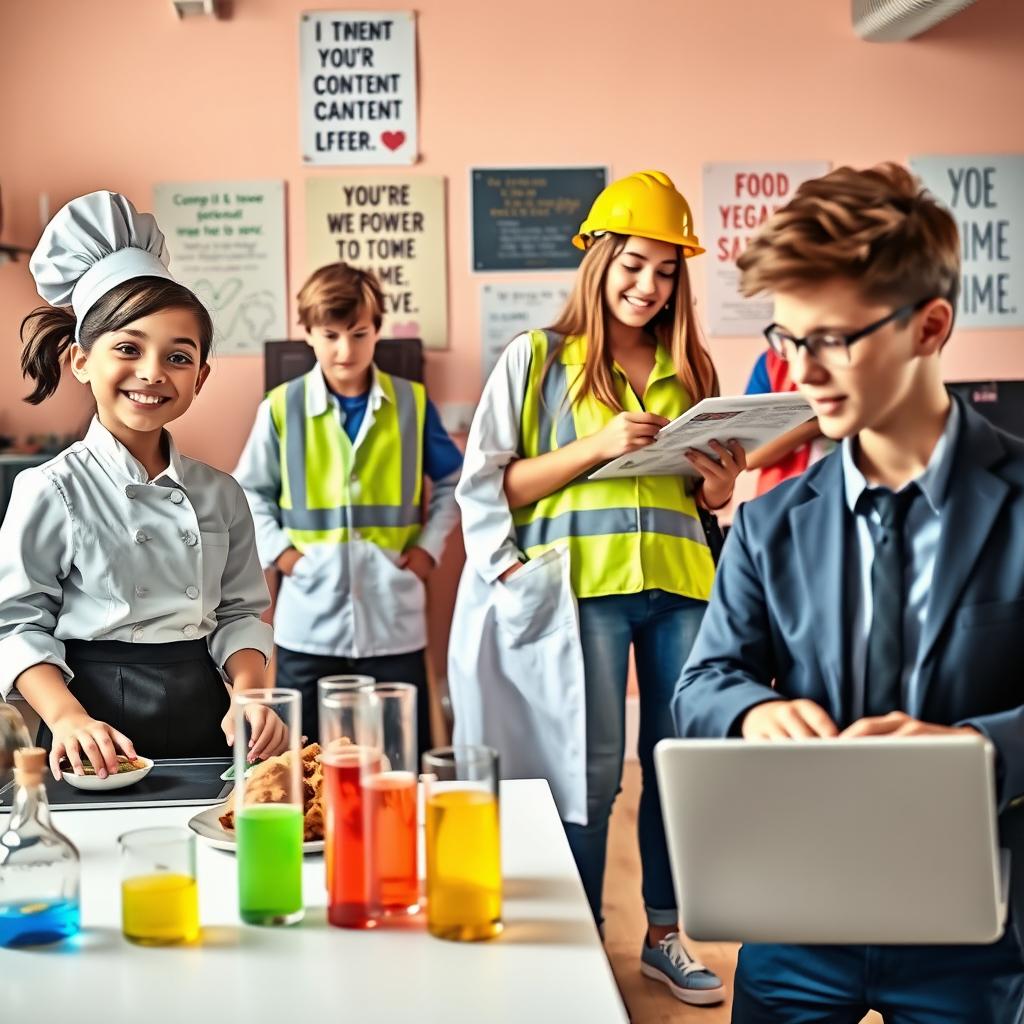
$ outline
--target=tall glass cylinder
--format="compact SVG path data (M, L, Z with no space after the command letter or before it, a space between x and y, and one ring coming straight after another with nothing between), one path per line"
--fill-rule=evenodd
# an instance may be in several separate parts
M245 690L234 695L235 757L235 801L240 917L247 923L261 925L289 925L303 919L302 867L304 820L303 780L301 766L301 692L291 689ZM247 755L253 731L259 729L268 713L274 713L286 724L287 750L258 767L246 779Z
M419 890L417 848L417 690L411 683L377 683L372 691L380 703L382 755L378 771L366 773L363 780L363 793L370 912L376 916L411 914L419 910Z
M422 759L426 814L426 888L428 932L439 938L462 941L492 938L502 931L501 908L502 892L497 753L491 748L479 746L456 746L427 751Z
M364 828L363 786L366 778L381 769L381 719L380 702L369 685L341 687L326 685L320 682L319 718L324 778L325 831L325 860L328 897L328 920L332 925L351 928L370 928L375 923L368 899L366 850Z

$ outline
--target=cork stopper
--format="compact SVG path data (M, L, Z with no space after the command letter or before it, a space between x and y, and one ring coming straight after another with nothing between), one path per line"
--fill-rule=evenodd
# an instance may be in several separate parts
M47 765L47 754L43 748L36 747L21 748L14 752L15 772L15 781L22 785L38 784L41 780Z

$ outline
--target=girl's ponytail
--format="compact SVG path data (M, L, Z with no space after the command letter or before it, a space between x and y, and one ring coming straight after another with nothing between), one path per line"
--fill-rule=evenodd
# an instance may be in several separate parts
M75 337L76 320L71 313L61 308L47 306L36 309L23 320L20 331L23 346L20 359L23 376L36 382L33 391L23 399L36 406L55 393L60 383L64 359Z

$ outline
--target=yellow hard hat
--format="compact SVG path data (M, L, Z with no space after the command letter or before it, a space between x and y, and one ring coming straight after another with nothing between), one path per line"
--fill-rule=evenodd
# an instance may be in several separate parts
M649 238L682 246L684 259L704 252L693 229L693 219L689 204L667 175L659 171L642 171L609 184L596 198L578 233L572 240L575 247L585 250L593 239L607 232Z

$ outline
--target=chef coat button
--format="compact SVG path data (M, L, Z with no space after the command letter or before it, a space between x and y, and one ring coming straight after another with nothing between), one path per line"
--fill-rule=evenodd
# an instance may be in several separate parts
M136 585L134 589L135 595L140 598L145 596L148 592L147 588L141 585Z
M130 499L132 499L136 497L138 489L135 485L129 485L125 487L125 496Z
M134 541L140 544L146 542L148 539L148 537L144 530L139 529L135 531L134 536Z
M141 628L135 628L132 633L132 637L133 641L138 642L142 641L144 634L144 630Z
M182 532L182 541L189 546L194 546L197 542L197 538L195 532L191 530L187 530Z
M195 599L199 597L200 591L195 585L191 585L187 587L185 592L187 597L191 599Z
M169 497L171 501L175 504L181 504L183 500L183 495L181 491L175 488L171 490Z
M186 638L191 639L195 638L198 632L198 628L194 625L188 625L183 629L183 633Z

